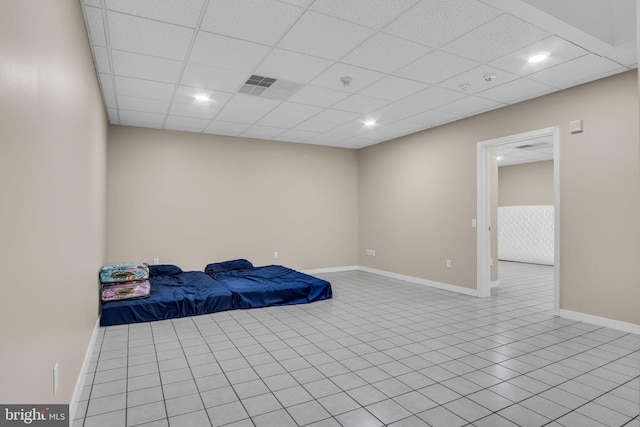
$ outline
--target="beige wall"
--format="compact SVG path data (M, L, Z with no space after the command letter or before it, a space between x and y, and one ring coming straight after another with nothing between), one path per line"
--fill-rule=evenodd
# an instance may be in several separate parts
M357 261L357 152L353 150L309 145L117 126L110 126L109 131L108 154L108 174L109 262L151 261L156 257L163 263L177 264L184 269L202 270L207 263L240 257L248 259L257 265L280 264L299 269L308 269L354 265ZM273 259L273 251L279 251L279 259Z
M472 288L476 288L476 233L469 223L476 215L476 142L554 126L560 126L561 234L560 307L564 309L639 324L640 278L640 222L640 168L638 108L638 79L636 70L542 97L419 133L359 150L359 261L361 265L430 280ZM569 120L584 119L585 132L571 136L568 130ZM376 248L376 257L365 256L364 248ZM446 258L453 259L453 268L445 269Z
M106 120L80 7L78 0L48 1L3 0L0 4L0 188L0 268L2 272L0 312L0 403L70 403L98 314L97 271L106 257ZM53 366L59 362L59 392L53 395Z
M544 161L504 166L498 168L498 206L554 205L554 165L552 160L548 161Z

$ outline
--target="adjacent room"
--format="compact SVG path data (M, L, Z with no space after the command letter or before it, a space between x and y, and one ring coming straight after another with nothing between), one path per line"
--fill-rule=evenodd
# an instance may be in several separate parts
M70 425L79 426L637 426L640 421L640 148L637 6L633 0L578 1L510 0L6 0L0 3L0 220L2 267L0 405L67 405ZM145 265L165 286L179 288L187 275L200 283L193 306L155 320L105 311L123 301L101 302L100 267L121 262ZM304 293L255 305L237 291L253 291L218 272L220 265L301 279ZM235 283L232 291L222 289L224 308L204 299L215 280Z

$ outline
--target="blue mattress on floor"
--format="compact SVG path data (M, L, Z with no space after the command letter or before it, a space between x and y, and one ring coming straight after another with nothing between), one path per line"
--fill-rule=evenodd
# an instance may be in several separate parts
M329 282L280 265L272 265L260 267L254 267L247 260L235 260L226 262L210 264L204 269L210 276L227 288L233 293L234 308L253 308L280 305L303 304L332 298L332 290Z
M183 272L179 267L167 265L150 266L150 275L149 279L151 291L149 298L131 300L102 302L101 326L162 320L229 310L233 308L232 292L205 273L197 271L191 271Z
M149 267L150 297L142 299L102 302L101 326L153 321L212 313L227 310L263 307L277 305L303 304L332 298L331 283L283 266L275 265L255 267L247 260L240 259L206 265L205 272L193 271L184 272L179 267L172 265L155 265Z

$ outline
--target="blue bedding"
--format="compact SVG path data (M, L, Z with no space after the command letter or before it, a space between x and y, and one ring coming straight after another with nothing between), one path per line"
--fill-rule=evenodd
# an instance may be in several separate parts
M232 293L225 287L203 272L193 271L183 272L179 267L166 265L150 267L149 281L151 286L150 297L143 299L106 302L102 304L101 325L103 326L161 320L229 310L233 308Z
M233 293L234 308L253 308L280 305L302 304L332 298L332 290L329 282L280 265L272 265L260 267L253 267L247 260L236 260L223 263L210 264L204 269L210 276L227 288Z
M143 299L103 302L102 307L101 322L102 326L152 321L211 313L227 310L263 307L277 305L303 304L332 298L331 284L324 280L278 265L255 267L247 260L240 259L206 265L205 272L193 271L184 272L179 267L172 265L155 265L149 267L150 296Z

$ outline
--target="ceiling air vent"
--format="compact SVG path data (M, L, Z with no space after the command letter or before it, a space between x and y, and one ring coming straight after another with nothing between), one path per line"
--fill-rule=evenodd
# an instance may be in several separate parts
M267 77L256 75L251 75L251 76L240 89L239 93L278 100L286 100L299 90L303 85L298 83Z
M551 147L553 144L548 143L544 142L538 142L536 143L526 144L518 146L514 146L513 148L527 150L533 150Z

